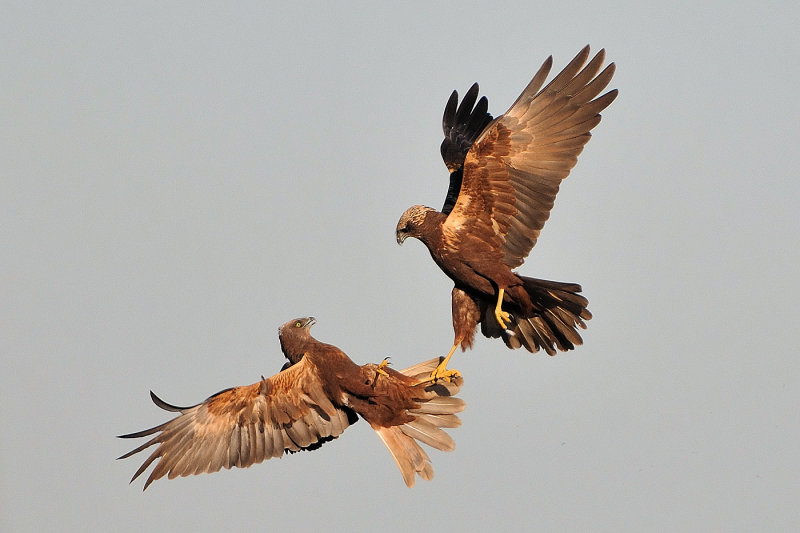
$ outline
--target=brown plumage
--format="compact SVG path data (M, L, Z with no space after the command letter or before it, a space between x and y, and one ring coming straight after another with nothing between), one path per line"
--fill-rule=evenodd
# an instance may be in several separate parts
M585 328L585 320L591 319L580 285L523 277L512 270L520 266L535 244L553 206L561 181L568 176L593 129L600 121L600 112L617 97L616 89L599 96L614 74L614 63L601 70L605 55L603 49L589 61L588 45L549 83L540 90L552 66L552 57L548 58L516 101L505 114L492 121L485 96L475 104L479 86L473 85L457 108L458 94L454 91L447 104L443 118L444 140L440 151L450 172L450 186L442 212L423 206L412 206L402 215L395 230L398 244L411 236L423 241L437 265L453 280L452 309L455 343L434 376L447 377L446 363L459 344L464 350L471 346L478 323L486 337L501 337L510 348L524 347L532 352L544 349L549 355L568 350L583 342L576 328Z
M164 402L151 392L154 403L165 410L182 413L175 418L151 429L125 435L120 438L154 437L119 459L127 458L152 446L158 445L133 476L132 482L156 461L144 487L166 475L169 479L195 474L215 472L222 468L245 467L288 452L312 450L337 437L360 416L368 422L387 446L409 487L414 486L415 474L426 480L433 478L433 470L428 456L419 442L444 451L454 450L454 441L442 428L453 428L461 425L457 414L466 406L462 400L454 397L464 381L432 384L429 375L441 360L433 359L398 372L380 364L357 365L343 352L334 346L319 342L310 335L309 329L314 322L313 317L289 321L278 329L282 350L289 362L280 373L250 385L227 389L192 407L175 407Z

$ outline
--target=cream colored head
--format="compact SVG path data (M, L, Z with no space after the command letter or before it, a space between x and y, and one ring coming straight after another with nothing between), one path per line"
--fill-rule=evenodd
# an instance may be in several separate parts
M396 227L396 239L398 244L402 244L406 238L411 237L419 238L421 235L421 229L426 217L429 212L435 212L435 210L429 207L420 205L416 205L407 209L400 218Z

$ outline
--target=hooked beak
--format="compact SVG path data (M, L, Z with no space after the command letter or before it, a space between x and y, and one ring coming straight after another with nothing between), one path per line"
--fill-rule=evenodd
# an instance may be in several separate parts
M396 240L398 244L398 245L402 245L408 235L405 233L400 232L396 232Z
M313 317L307 317L307 318L303 320L303 327L305 328L309 328L316 323L316 319Z

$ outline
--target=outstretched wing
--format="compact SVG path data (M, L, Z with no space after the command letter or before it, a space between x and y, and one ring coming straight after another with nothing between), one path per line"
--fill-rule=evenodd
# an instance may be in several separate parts
M579 154L590 137L590 130L600 122L600 113L617 97L617 89L596 97L611 81L615 68L613 62L600 72L606 54L602 49L583 67L589 57L588 44L550 83L540 90L552 66L552 57L548 58L510 109L486 128L467 153L464 165L461 191L455 206L445 222L445 231L486 241L493 249L501 250L506 264L511 268L519 266L535 244L540 232L548 218L561 182L575 165Z
M450 213L458 197L462 181L462 174L465 158L470 148L480 134L492 120L492 116L487 112L488 106L488 100L484 95L476 103L476 99L479 92L479 86L475 82L464 96L460 104L458 104L458 93L454 89L445 107L442 123L444 136L440 149L442 157L450 173L450 182L448 191L442 211L446 214Z
M159 460L144 485L144 490L154 481L166 475L170 479L180 476L215 472L223 468L246 467L273 457L281 457L285 451L311 450L336 437L357 420L356 414L348 408L336 407L325 393L316 368L304 357L300 362L277 374L254 384L225 390L192 407L184 408L172 406L161 400L151 392L154 403L165 410L181 412L179 416L154 428L122 436L120 438L135 438L156 435L148 441L120 458L127 458L154 445L158 445L133 476L131 482L144 472L154 461Z

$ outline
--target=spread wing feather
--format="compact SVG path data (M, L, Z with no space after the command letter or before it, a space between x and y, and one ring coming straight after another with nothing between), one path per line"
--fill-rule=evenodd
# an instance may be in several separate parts
M601 49L587 64L590 49L587 45L565 68L540 90L552 67L552 58L548 58L522 93L506 113L489 124L470 148L463 165L463 179L457 200L445 223L445 231L463 242L466 238L484 242L502 255L503 261L511 268L519 267L534 246L553 206L560 184L577 162L577 158L590 137L590 130L600 122L600 112L616 98L617 91L613 90L596 97L605 89L614 73L613 62L600 72L605 55Z
M151 439L119 459L127 458L152 446L158 445L133 476L132 481L142 474L152 463L157 462L144 485L145 489L154 481L166 475L171 479L178 476L215 472L223 468L246 467L273 457L280 457L286 451L293 452L306 449L313 449L338 436L358 418L349 408L336 407L326 395L316 369L305 357L300 362L279 373L254 384L225 390L194 406L181 408L166 403L151 392L154 403L165 410L181 412L179 416L161 425L142 431L120 436L124 438L136 438L154 435Z

